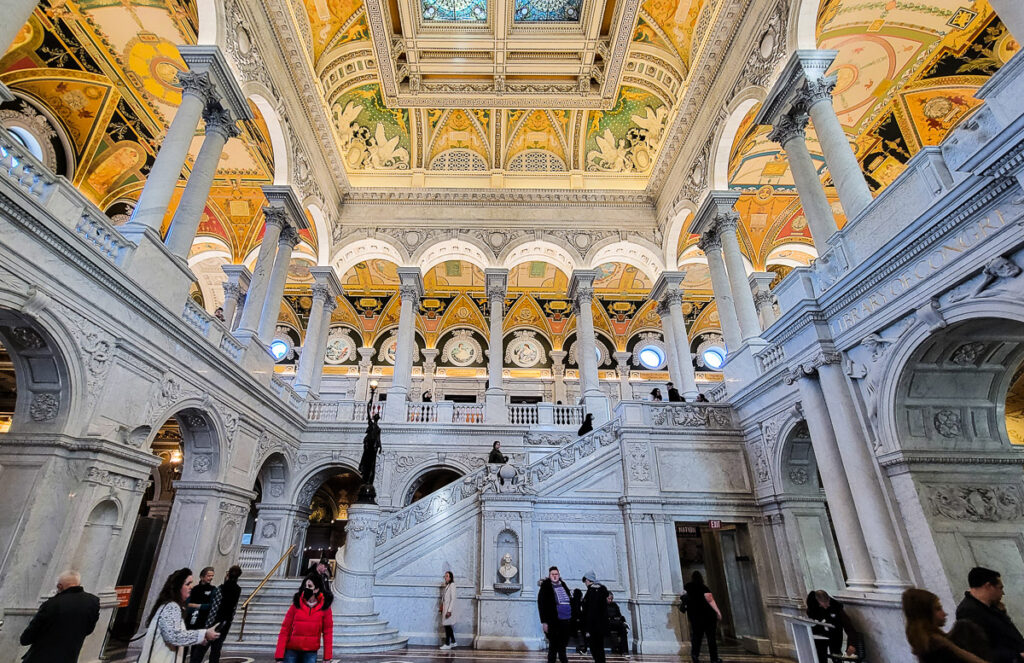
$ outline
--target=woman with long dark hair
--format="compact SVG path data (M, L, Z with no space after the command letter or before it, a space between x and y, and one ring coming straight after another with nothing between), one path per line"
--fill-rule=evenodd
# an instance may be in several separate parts
M455 648L456 644L453 627L457 617L457 589L454 581L454 577L451 571L444 572L444 582L440 607L445 634L445 643L439 648L442 650L447 650Z
M193 579L191 569L183 568L172 573L165 582L159 594L147 621L148 627L143 643L139 663L181 663L184 657L184 647L195 645L216 640L219 636L216 625L206 629L190 630L186 628L183 611L187 599L192 589Z
M912 651L920 663L987 663L985 660L957 646L942 629L947 617L937 596L926 590L912 588L905 591L902 596L902 606L906 623L905 632Z
M321 576L314 572L305 577L299 589L294 595L281 628L275 653L275 659L287 663L315 663L322 640L324 648L324 661L331 661L333 650L333 618L331 608L332 596L326 593Z

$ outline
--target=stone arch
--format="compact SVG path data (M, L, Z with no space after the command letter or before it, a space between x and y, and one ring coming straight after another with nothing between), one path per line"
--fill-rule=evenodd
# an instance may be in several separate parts
M421 273L425 274L433 267L448 260L460 260L470 263L482 270L495 266L493 253L485 245L463 239L446 239L422 246L414 252L411 258L412 264L420 268Z
M173 417L178 423L182 439L181 443L183 459L181 481L215 481L221 478L227 457L225 446L222 442L227 439L223 422L201 398L188 398L175 403L153 418L152 424L139 427L133 434L141 437L145 434L143 448L149 449L159 430L159 425ZM162 384L168 384L166 378Z
M1005 421L1005 403L1014 373L1024 362L1024 304L983 300L954 305L942 311L945 324L937 330L912 318L896 324L892 331L868 336L858 356L868 364L865 386L870 414L874 414L880 446L889 451L916 449L932 451L984 453L1009 450L1010 442ZM870 355L865 345L877 348ZM874 363L870 358L875 354L882 354ZM880 349L875 339L881 339Z
M311 202L306 206L312 219L316 233L317 245L317 266L329 266L331 237L331 231L327 216L317 202Z
M715 147L711 156L711 189L722 190L728 189L729 183L729 165L733 146L738 129L752 108L766 98L766 91L758 86L749 86L737 94L730 102L726 110L727 117L714 141Z
M644 240L635 238L631 240L600 242L595 245L588 254L585 263L592 268L607 262L622 262L633 266L642 272L653 282L657 281L661 272L665 270L665 264L659 256L660 248Z
M339 277L343 277L349 270L357 264L368 260L379 259L390 261L398 265L405 265L411 262L402 250L386 239L372 237L355 240L341 245L335 252L330 261L335 268Z
M86 569L92 572L94 578L106 578L107 555L111 543L122 529L122 507L115 497L108 497L97 502L90 511L83 526L83 531L72 556L71 568L79 571Z
M665 265L674 269L678 269L679 251L679 241L682 234L692 222L697 206L689 201L684 201L673 210L666 222L663 243L663 252Z
M197 45L220 45L222 41L221 26L222 22L220 13L223 3L212 0L197 0L198 28Z
M72 414L80 411L83 395L72 385L86 385L84 369L79 363L82 352L69 336L65 327L52 314L49 297L34 291L31 296L20 301L8 293L0 292L0 339L7 350L14 366L17 393L12 425L13 432L61 430L72 418ZM113 348L113 342L97 337L97 353L104 367ZM82 416L80 422L84 427L86 417Z
M441 473L449 473L453 475L451 480L446 485L456 481L473 470L458 461L451 461L447 459L440 463L436 461L424 464L415 470L408 472L411 478L405 483L400 491L396 491L394 495L401 496L402 501L400 506L404 507L414 503L412 499L416 491L433 475Z
M822 0L798 0L792 3L787 23L788 27L787 42L787 59L788 54L798 49L813 49L817 47L817 41L816 32L818 11Z
M253 482L259 481L262 491L262 498L264 502L271 502L280 503L286 501L289 492L288 487L291 476L291 469L286 455L281 449L273 449L260 462Z
M574 270L583 262L582 257L572 249L543 240L532 240L511 244L502 251L497 260L499 265L510 270L520 264L533 261L550 263L567 275L571 275Z
M255 81L249 81L244 84L243 91L247 97L259 110L267 127L272 150L274 167L273 185L289 185L289 155L287 139L281 119L277 109L270 99L274 97L263 85Z
M349 459L339 460L331 459L315 465L300 475L294 473L295 480L288 494L292 502L298 506L308 509L308 504L316 490L330 477L343 472L351 472L358 475L358 459L354 457ZM300 464L302 459L300 455Z

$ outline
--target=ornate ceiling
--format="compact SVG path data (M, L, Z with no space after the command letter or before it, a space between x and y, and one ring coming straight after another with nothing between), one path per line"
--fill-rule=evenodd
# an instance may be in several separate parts
M785 156L752 121L765 88L751 85L751 66L723 67L720 62L762 62L754 77L768 84L792 27L790 2L690 0L369 0L293 0L289 3L229 0L221 8L226 52L238 70L255 117L225 151L190 260L200 291L216 303L224 263L251 263L262 232L263 185L287 180L302 191L312 220L297 251L283 316L302 328L300 300L309 289L308 266L329 263L350 242L388 223L383 207L354 207L370 217L344 216L350 202L375 191L376 202L430 191L434 202L473 206L451 190L525 191L515 204L559 207L563 192L595 192L594 205L607 204L609 191L635 195L629 204L660 212L651 241L669 245L664 262L684 267L693 334L718 325L705 263L686 227L688 212L708 188L738 188L744 249L751 269L784 272L815 257ZM174 75L185 68L175 45L197 42L202 28L194 0L45 0L0 63L0 78L19 98L0 107L0 123L38 135L45 162L68 177L117 222L127 219L181 97ZM826 0L819 5L813 39L819 47L836 49L836 108L874 190L887 186L921 147L937 144L978 105L972 94L1018 48L983 0L865 3L853 0ZM510 264L510 309L558 342L574 325L564 303L568 268L525 254ZM436 340L446 326L484 318L480 266L440 256L423 275L434 309L421 311L421 330ZM645 300L652 278L634 263L608 255L598 287L601 326L615 348L652 322ZM370 336L387 329L395 291L394 262L413 248L357 263L341 277L351 295L336 315ZM530 234L571 245L575 225L554 212ZM489 232L507 223L509 238L520 234L515 219L480 214L473 223ZM844 220L811 130L808 140L840 225ZM770 18L741 34L717 29L757 10ZM616 219L593 219L612 233ZM298 39L291 44L281 26L289 26ZM203 138L194 138L189 165ZM288 58L287 75L274 63ZM299 124L316 129L311 140Z

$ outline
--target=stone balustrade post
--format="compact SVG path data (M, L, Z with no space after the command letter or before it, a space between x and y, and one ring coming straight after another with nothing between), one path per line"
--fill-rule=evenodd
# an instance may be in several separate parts
M593 295L593 283L596 277L596 270L574 270L570 281L569 296L573 303L573 310L576 315L577 329L576 341L577 363L580 375L581 399L588 413L593 414L593 422L596 427L610 418L610 412L607 398L600 388L598 359L592 307Z
M549 355L551 359L552 363L551 369L553 381L553 402L566 404L565 375L565 360L568 352L562 350L551 351Z
M488 387L485 394L485 420L489 423L508 423L508 410L506 404L506 395L503 383L504 354L503 335L503 326L504 306L507 289L508 269L488 268L485 272L485 281L489 307L488 372Z
M810 435L815 458L821 478L837 539L842 552L847 574L847 586L854 591L867 591L873 588L875 577L850 485L839 449L839 444L826 405L821 385L813 365L796 367L785 379L788 384L797 383L804 415Z
M202 114L205 124L205 137L194 164L183 194L172 219L165 243L172 254L183 259L187 258L198 229L224 148L229 139L240 134L231 112L214 103L208 105Z
M358 364L358 376L354 394L354 399L358 401L366 401L369 397L369 377L372 366L374 351L374 347L361 347L357 349L360 358Z
M333 267L314 267L309 270L315 281L312 290L312 302L305 339L299 360L293 387L302 396L318 396L322 375L331 316L337 305L337 297L342 294L342 287Z
M292 253L299 241L299 233L290 225L281 231L278 241L278 245L261 312L257 336L263 343L268 345L273 340L280 312L281 304L286 284Z
M237 326L244 308L244 304L252 276L247 267L243 265L222 265L222 271L227 275L227 279L223 284L225 299L223 308L224 322L228 329L233 331Z
M755 304L762 328L766 330L776 321L777 317L774 302L774 296L770 289L771 283L775 280L776 274L772 272L753 272L748 277Z
M385 404L384 421L401 422L406 420L406 405L412 380L412 370L415 351L415 323L418 302L423 295L422 275L418 267L400 267L397 272L400 280L399 295L401 302L395 359L395 364L391 386L387 393Z
M436 348L425 348L422 352L424 358L422 368L423 372L422 389L424 393L429 392L433 399L434 383L437 357L440 351Z
M773 122L773 129L768 137L779 144L786 154L805 216L816 248L819 254L825 253L830 248L827 242L838 230L831 206L828 201L822 184L807 147L805 130L809 117L806 113L792 111L781 115Z
M619 400L632 400L631 387L629 383L630 370L629 367L629 361L632 357L632 353L627 351L618 351L612 354L616 362L616 373L619 379Z

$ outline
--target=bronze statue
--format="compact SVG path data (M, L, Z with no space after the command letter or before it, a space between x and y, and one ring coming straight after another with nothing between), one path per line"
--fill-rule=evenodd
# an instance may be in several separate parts
M359 502L366 502L375 504L375 490L374 485L377 454L382 450L381 439L381 430L379 425L380 413L371 416L372 398L367 404L367 427L363 442L363 450L358 469L362 480L358 498Z

